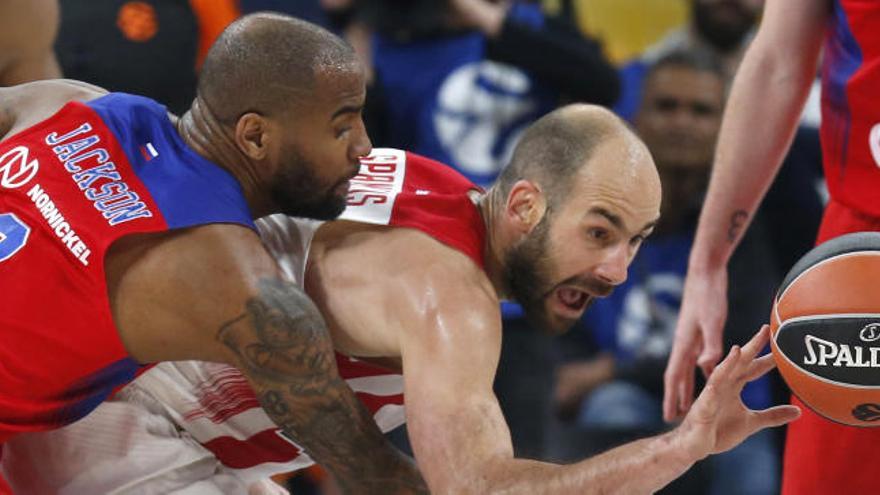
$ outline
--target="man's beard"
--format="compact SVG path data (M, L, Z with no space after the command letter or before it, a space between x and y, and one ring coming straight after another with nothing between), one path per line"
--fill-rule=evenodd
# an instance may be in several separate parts
M336 188L348 179L339 181L328 188L320 182L315 172L316 166L297 153L290 152L291 160L287 167L283 167L275 179L270 192L272 199L282 213L287 215L320 220L331 220L337 218L344 210L346 206L346 196L336 194Z
M523 307L526 317L535 329L554 334L559 334L568 330L576 321L567 321L554 318L546 306L547 298L557 296L553 293L560 287L565 286L577 287L587 293L589 298L583 310L587 310L597 297L606 297L612 293L614 286L590 276L574 276L559 282L553 282L555 266L550 253L549 235L551 214L549 209L544 217L523 240L509 249L504 258L506 288L512 298Z
M699 34L722 53L728 53L738 48L746 35L753 27L757 16L744 7L738 4L739 22L719 22L711 13L712 6L707 6L698 2L694 2L693 11L695 26Z
M548 210L542 219L524 239L510 248L505 255L505 284L513 299L523 307L527 318L536 329L546 331L551 329L552 323L545 307L545 297L552 288L552 263L549 257L549 236L550 214Z

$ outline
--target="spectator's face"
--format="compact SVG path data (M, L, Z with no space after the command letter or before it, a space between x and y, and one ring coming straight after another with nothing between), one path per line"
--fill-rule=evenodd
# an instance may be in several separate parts
M694 25L699 35L723 52L738 48L744 37L753 28L759 12L761 2L756 0L693 0L692 4Z
M508 251L505 261L507 285L516 301L520 303L535 326L552 333L563 333L576 322L595 298L608 296L614 287L626 281L628 267L645 237L649 235L659 215L660 199L660 185L655 168L644 146L631 137L610 138L595 151L590 162L577 174L567 198L560 200L558 210L546 213L526 238Z
M288 119L284 140L278 151L279 168L273 182L272 197L283 213L317 219L333 219L344 210L350 179L359 171L359 157L369 154L372 148L361 117L365 96L364 76L358 65L346 69L332 68L319 70L316 76L314 92L310 95L304 95Z
M643 90L642 106L636 118L637 131L648 147L661 171L676 168L705 169L710 166L721 119L725 92L722 79L714 73L680 66L669 66L656 70L646 81Z

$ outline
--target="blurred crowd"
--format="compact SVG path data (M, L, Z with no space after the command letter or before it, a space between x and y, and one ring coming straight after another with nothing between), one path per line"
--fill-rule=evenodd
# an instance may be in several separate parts
M406 149L449 164L480 185L490 184L507 161L518 138L530 123L563 103L579 101L607 106L629 121L650 149L663 182L662 219L632 264L627 282L610 297L596 302L572 333L554 338L529 325L516 305L504 305L505 337L496 390L510 425L517 455L557 461L577 459L668 428L661 415L663 376L680 305L687 262L731 80L760 20L762 0L547 0L541 1L443 0L64 0L34 3L45 29L28 40L28 49L43 50L36 67L16 67L5 54L18 49L12 44L0 45L0 84L9 85L36 78L64 75L111 89L147 95L179 113L192 101L200 62L211 42L228 23L244 13L262 10L280 11L323 25L347 39L360 55L369 75L365 121L374 146ZM811 247L820 220L823 202L817 95L813 94L782 171L730 265L729 319L725 333L729 345L744 342L768 317L773 292L790 266ZM694 466L689 473L661 492L682 494L779 493L782 431L763 431L730 452ZM745 403L756 408L787 401L787 391L773 374L750 385L744 392ZM287 480L293 494L333 493L329 481L316 468ZM399 430L398 441L405 446L405 432Z

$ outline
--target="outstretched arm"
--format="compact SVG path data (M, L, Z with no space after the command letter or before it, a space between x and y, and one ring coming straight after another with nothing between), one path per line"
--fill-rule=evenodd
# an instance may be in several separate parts
M713 376L698 404L682 425L670 433L637 441L575 464L563 466L514 458L509 431L491 387L500 351L501 323L492 289L474 266L469 276L462 276L463 267L438 266L410 288L397 287L398 293L424 294L408 308L401 309L401 324L408 323L401 337L409 434L419 465L432 493L449 494L619 493L623 494L650 493L669 483L706 455L733 447L756 430L785 423L796 417L797 409L790 406L759 412L746 410L738 396L745 382L766 372L774 364L766 358L754 360L755 353L767 342L766 330L745 349L732 354Z
M721 357L722 347L721 334L726 315L727 263L774 177L791 142L804 101L816 73L817 58L829 9L826 0L768 0L758 34L747 52L735 78L722 125L711 180L690 258L683 299L672 352L665 376L664 416L668 421L682 416L691 404L694 388L694 368L697 364L707 376Z

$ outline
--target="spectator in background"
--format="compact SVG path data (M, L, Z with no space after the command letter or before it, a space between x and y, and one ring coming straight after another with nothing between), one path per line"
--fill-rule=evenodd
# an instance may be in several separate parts
M677 50L688 49L699 49L709 51L719 58L723 66L726 83L730 81L753 35L757 18L762 4L762 0L690 0L691 13L689 22L684 26L671 32L644 53L641 57L625 65L621 70L622 94L615 107L616 113L631 121L641 102L641 90L647 69L662 57Z
M594 359L563 364L558 373L556 396L560 408L577 411L579 425L597 433L598 449L610 448L634 435L652 433L666 429L662 417L663 371L670 349L682 294L687 262L702 197L705 192L725 99L725 76L719 61L705 50L675 51L660 59L646 74L642 105L635 120L636 129L655 158L663 185L662 216L653 236L646 241L632 265L629 278L611 297L597 302L582 321L601 351ZM779 457L773 434L756 436L733 451L710 461L711 494L772 494L778 491ZM754 246L740 255L751 267L733 272L732 313L739 315L730 330L743 338L742 329L753 328L766 319L777 272L761 249L760 239L752 239ZM765 378L749 385L743 395L751 408L762 408L769 404L770 384Z
M61 27L55 47L65 76L98 85L109 90L135 93L153 98L167 106L174 113L183 113L189 106L195 95L196 72L208 48L221 31L240 15L236 0L143 0L131 1L109 0L61 0Z
M61 77L60 69L52 48L58 30L59 12L57 0L7 0L0 3L0 86L9 86L35 80L56 78Z
M617 73L604 57L597 43L581 36L574 27L543 15L539 6L520 2L507 3L488 0L363 0L359 13L374 33L371 56L377 85L386 100L388 135L386 144L414 151L452 165L481 186L491 183L503 165L508 162L514 145L526 126L558 105L560 98L609 105L615 101L618 91Z

